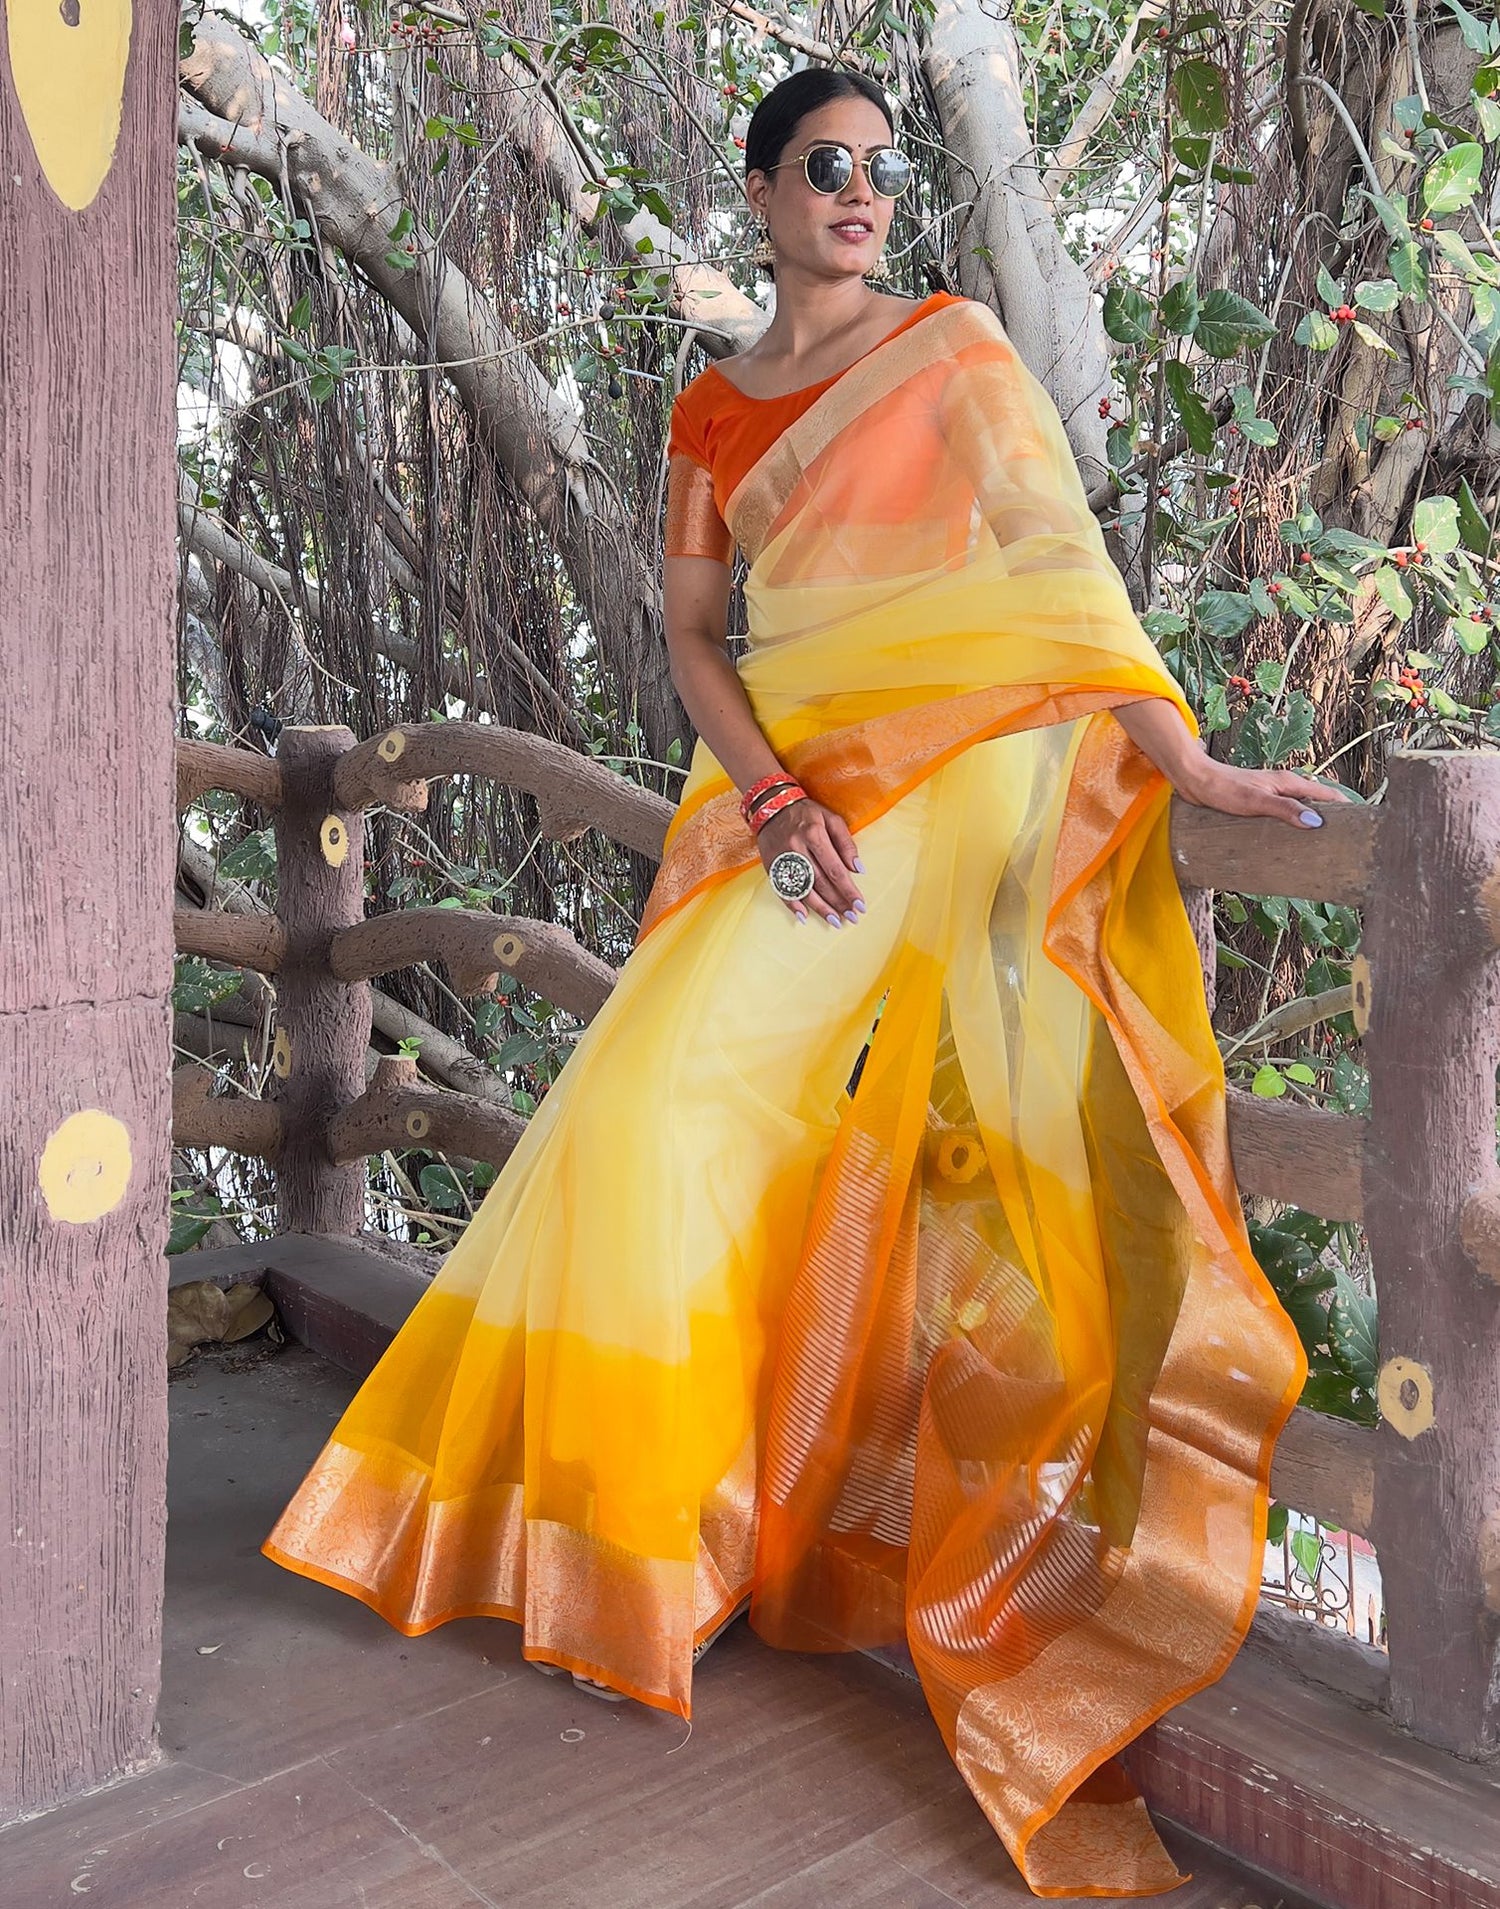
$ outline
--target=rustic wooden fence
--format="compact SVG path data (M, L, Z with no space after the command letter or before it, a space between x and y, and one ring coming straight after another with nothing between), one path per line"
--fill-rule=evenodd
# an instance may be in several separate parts
M1278 1448L1272 1478L1279 1500L1374 1542L1386 1594L1388 1657L1340 1633L1296 1621L1270 1625L1286 1668L1375 1706L1425 1744L1474 1759L1500 1748L1500 1178L1496 1160L1496 1086L1500 1047L1500 759L1490 755L1404 753L1393 758L1383 803L1329 809L1316 833L1174 805L1172 849L1183 887L1339 902L1363 911L1353 999L1371 1079L1368 1116L1347 1116L1230 1091L1230 1134L1241 1187L1366 1229L1380 1307L1379 1425L1373 1430L1298 1408ZM462 909L428 908L363 919L363 809L422 810L431 777L481 775L532 794L545 836L569 840L593 826L627 847L659 858L671 804L560 746L494 726L453 723L402 727L361 745L342 728L284 730L276 760L206 744L179 744L179 807L211 788L239 791L274 811L280 878L275 916L180 911L178 950L276 976L275 1097L263 1103L207 1098L202 1069L182 1069L175 1098L177 1144L226 1146L273 1162L284 1233L357 1236L364 1222L365 1155L411 1144L500 1164L522 1128L518 1116L469 1096L420 1084L412 1060L386 1059L366 1084L370 976L437 957L458 994L488 991L502 972L584 1019L607 997L614 973L555 926Z

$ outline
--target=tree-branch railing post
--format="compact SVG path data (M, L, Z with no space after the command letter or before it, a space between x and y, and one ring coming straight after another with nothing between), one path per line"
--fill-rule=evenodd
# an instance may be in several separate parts
M330 1122L365 1090L364 1061L372 1026L369 982L338 980L329 962L334 935L364 919L364 821L362 811L340 807L334 792L335 767L356 741L343 727L288 727L280 733L277 758L281 771L281 800L274 817L277 852L277 911L285 938L277 979L277 1018L272 1060L282 1140L274 1163L281 1231L357 1236L366 1222L366 1173L362 1162L336 1164L329 1143Z
M1494 899L1500 879L1500 763L1492 754L1410 753L1393 757L1361 947L1368 970L1367 1056L1372 1094L1363 1169L1364 1215L1379 1307L1380 1371L1373 1538L1383 1580L1391 1663L1391 1708L1394 1719L1427 1742L1471 1758L1500 1747L1500 1285L1483 1263L1482 1219L1496 1195L1496 1084L1500 1050L1500 960Z

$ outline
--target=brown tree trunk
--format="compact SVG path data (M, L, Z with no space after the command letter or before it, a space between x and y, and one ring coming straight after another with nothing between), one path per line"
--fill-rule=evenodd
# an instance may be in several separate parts
M174 23L138 13L128 66L90 83L87 35L109 37L118 7L103 0L71 29L57 8L12 8L0 49L0 576L0 755L6 774L0 805L0 1106L0 1822L49 1805L135 1766L150 1752L159 1682L166 1445L165 1245L170 1134L168 990L171 982L174 393ZM80 71L64 96L49 85L57 61L74 59Z

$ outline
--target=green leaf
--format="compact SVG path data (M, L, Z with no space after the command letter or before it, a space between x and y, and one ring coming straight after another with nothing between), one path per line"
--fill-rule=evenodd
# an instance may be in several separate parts
M288 314L287 324L294 329L307 329L312 323L312 309L310 293L304 292L295 303Z
M1263 579L1256 578L1250 582L1249 591L1252 603L1258 615L1267 618L1279 616L1280 609L1275 599L1270 594Z
M1437 217L1451 213L1470 203L1479 185L1483 159L1483 146L1477 141L1466 141L1451 147L1436 159L1423 179L1422 188L1423 202L1430 216Z
M464 1202L462 1189L452 1169L440 1162L424 1166L419 1176L419 1188L429 1207L438 1212L456 1212L462 1209Z
M1143 629L1155 640L1185 634L1190 626L1187 618L1177 612L1163 609L1155 609L1147 612L1141 619Z
M1378 1371L1378 1327L1375 1301L1357 1288L1347 1272L1339 1268L1336 1275L1337 1287L1329 1309L1330 1347L1337 1362L1361 1388L1374 1393Z
M1294 341L1312 350L1321 352L1331 350L1339 341L1339 327L1323 312L1315 310L1308 312L1301 321L1294 332Z
M1217 359L1231 358L1246 348L1257 346L1271 337L1275 328L1269 317L1250 301L1225 288L1214 288L1200 298L1194 335L1197 343L1206 354Z
M1398 304L1401 294L1399 288L1393 279L1362 280L1356 286L1353 301L1359 308L1379 313L1390 312Z
M1458 502L1451 496L1435 496L1421 499L1414 508L1412 521L1413 541L1424 545L1429 555L1444 555L1459 547Z
M1404 199L1399 203L1386 195L1362 189L1362 195L1371 203L1390 237L1397 242L1411 241L1413 234Z
M1266 1540L1269 1544L1276 1545L1281 1544L1285 1535L1289 1518L1289 1511L1286 1505L1279 1503L1272 1503L1268 1509Z
M1199 455L1206 455L1213 450L1215 432L1214 420L1195 388L1190 368L1180 360L1170 360L1163 367L1167 388L1191 449Z
M1258 688L1265 694L1273 697L1279 694L1285 680L1287 664L1279 659L1264 659L1255 666L1254 679Z
M1211 62L1200 58L1179 62L1172 75L1172 92L1179 110L1190 131L1199 134L1208 134L1224 129L1228 123L1228 107L1223 75Z
M1493 143L1500 134L1500 106L1491 98L1480 95L1476 90L1474 101L1475 110L1481 133L1485 143Z
M1465 548L1481 558L1489 557L1493 538L1491 527L1467 479L1461 477L1457 502L1457 519L1460 537Z
M1284 1071L1287 1079L1301 1085L1311 1086L1315 1084L1317 1076L1314 1070L1305 1063L1297 1062L1287 1066Z
M1191 334L1198 320L1199 304L1196 289L1191 280L1183 279L1169 288L1160 301L1159 311L1162 324L1177 334Z
M1180 163L1190 171L1198 171L1207 163L1211 142L1207 136L1179 135L1171 141L1172 151Z
M1373 574L1373 580L1378 593L1397 620L1403 622L1410 618L1414 609L1413 601L1399 572L1386 563L1378 567Z
M274 873L276 866L276 850L273 830L269 827L245 837L238 845L220 859L218 870L220 875L243 881L262 880Z
M1299 1529L1293 1533L1290 1542L1290 1549L1297 1568L1307 1583L1312 1587L1317 1584L1321 1567L1322 1553L1321 1539L1317 1533Z
M1489 645L1490 626L1465 617L1457 617L1452 620L1451 628L1458 645L1466 654L1475 655L1482 653Z
M1376 540L1342 528L1334 527L1322 532L1321 544L1331 549L1353 557L1363 557L1385 553L1386 546Z
M1323 264L1317 266L1316 283L1318 295L1328 307L1337 307L1346 302L1342 282L1334 280Z
M1367 346L1387 355L1396 356L1394 349L1378 332L1362 321L1357 319L1352 321L1351 328Z
M1150 303L1137 291L1124 282L1116 280L1107 288L1103 301L1103 325L1109 337L1123 345L1139 345L1151 335L1153 312Z
M1444 0L1458 21L1465 45L1471 50L1482 55L1495 51L1491 38L1490 28L1460 4L1460 0Z
M1256 610L1249 595L1231 591L1211 590L1200 596L1195 606L1195 614L1200 627L1208 635L1221 638L1234 638L1256 620Z
M1425 255L1414 238L1396 242L1387 260L1391 275L1403 296L1409 296L1424 302L1428 293L1428 276Z
M1276 767L1292 756L1306 751L1311 744L1315 712L1310 699L1299 690L1289 697L1282 713L1265 719L1263 731L1265 763L1267 767Z
M413 224L413 215L410 208L403 207L388 235L391 241L396 242L404 240L410 232Z
M1258 1069L1251 1083L1251 1090L1256 1096L1266 1098L1279 1098L1287 1092L1286 1084L1278 1070L1267 1063Z

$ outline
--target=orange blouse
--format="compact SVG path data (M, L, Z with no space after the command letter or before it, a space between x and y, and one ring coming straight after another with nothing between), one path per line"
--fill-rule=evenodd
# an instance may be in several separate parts
M672 407L667 449L668 471L664 556L703 556L727 563L732 561L735 542L725 520L726 504L744 475L799 415L852 366L798 390L774 397L754 398L740 391L713 363L682 390ZM959 302L957 295L939 291L922 300L886 337L893 337L942 305Z

